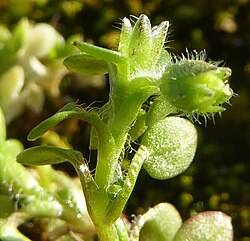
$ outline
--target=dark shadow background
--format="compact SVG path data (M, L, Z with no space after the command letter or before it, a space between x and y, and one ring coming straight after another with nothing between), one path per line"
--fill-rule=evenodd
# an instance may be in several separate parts
M207 126L196 124L199 134L199 143L197 153L194 161L190 168L181 175L171 180L159 181L151 179L143 170L126 210L126 214L141 213L151 206L166 201L174 204L186 220L192 213L208 210L220 210L228 214L232 217L235 233L235 240L250 241L250 151L250 55L250 0L212 0L208 1L192 0L127 0L108 0L104 1L96 0L77 1L47 0L1 0L0 5L0 23L8 25L10 29L21 17L25 16L34 21L51 23L65 38L79 32L86 41L92 40L96 45L103 46L114 49L117 42L121 18L144 13L150 17L153 26L164 20L169 20L171 24L168 42L171 51L177 54L189 49L206 50L210 59L215 60L224 60L226 65L233 69L231 86L239 96L231 100L232 106L228 105L227 111L222 114L223 118L215 116L215 124L210 120ZM90 104L95 100L103 101L108 99L108 85L105 81L102 88L91 86L84 88L75 80L75 76L70 76L61 83L62 98L78 99L80 103ZM61 103L60 99L54 100L48 99L41 115L36 117L27 111L19 118L13 121L9 127L9 135L22 140L26 145L30 145L25 139L28 132L31 128L45 117L57 111ZM68 127L61 130L61 134L67 136L73 145L87 153L88 128L83 124L69 123Z

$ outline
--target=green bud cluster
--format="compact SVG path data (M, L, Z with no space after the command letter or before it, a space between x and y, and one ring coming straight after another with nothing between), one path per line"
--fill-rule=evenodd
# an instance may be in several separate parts
M160 86L161 92L170 104L178 110L188 114L213 114L224 111L226 109L221 105L229 100L233 95L233 91L228 84L228 79L231 74L231 69L224 67L218 67L217 65L200 60L193 59L185 59L177 62L168 67L162 76Z
M163 49L169 26L169 21L164 21L157 26L151 27L151 23L147 16L142 14L138 19L133 27L132 26L130 21L126 18L123 19L122 26L118 51L128 58L129 68L129 74L131 78L146 76L155 78L155 77L160 75L164 71L165 67L170 62L170 56L168 52Z

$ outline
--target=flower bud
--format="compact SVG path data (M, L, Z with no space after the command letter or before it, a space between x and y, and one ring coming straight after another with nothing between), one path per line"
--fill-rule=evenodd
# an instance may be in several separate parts
M120 38L119 44L118 51L128 58L129 69L130 77L134 78L139 77L146 76L155 78L156 76L160 75L159 71L160 72L164 70L170 59L168 52L164 48L164 43L166 39L169 24L168 20L163 22L157 26L152 27L150 21L146 15L143 14L139 16L133 27L130 21L126 18L123 19Z
M185 59L175 63L167 68L161 79L160 88L161 92L172 106L173 106L178 110L187 114L213 114L224 111L226 109L221 105L229 100L233 95L233 91L228 84L228 78L231 74L231 69L223 67L219 67L214 64L206 62L202 60L192 59L194 60Z

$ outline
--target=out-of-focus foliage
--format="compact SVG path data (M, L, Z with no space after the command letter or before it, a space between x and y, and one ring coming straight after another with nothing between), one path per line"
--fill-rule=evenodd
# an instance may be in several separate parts
M86 0L72 1L60 0L56 1L50 0L2 0L0 4L0 23L11 29L24 16L36 22L48 22L54 27L65 37L75 34L82 34L87 41L91 40L98 44L112 48L116 48L118 28L120 28L120 18L146 13L156 25L163 20L169 20L171 24L170 28L169 43L175 53L185 52L185 48L201 50L205 48L212 59L225 60L227 65L233 70L231 85L239 97L232 99L232 107L228 106L228 111L223 114L223 119L216 117L215 123L205 127L205 123L200 126L198 149L195 160L189 169L181 176L165 182L157 181L147 178L145 172L142 172L135 191L127 208L127 213L140 212L136 207L145 208L159 202L166 201L173 203L185 218L194 213L205 210L222 210L231 216L234 224L235 240L249 240L250 234L250 185L249 175L250 167L249 163L250 155L249 151L250 141L250 33L250 0L233 0L229 1L217 0L206 1L192 0L158 0L152 1L144 0ZM89 104L95 99L104 100L106 91L96 91L96 88L77 90L79 80L66 79L61 86L63 96L69 96ZM79 145L78 140L89 133L84 126L80 126L75 122L70 122L67 128L59 131L70 138L77 134L74 145ZM9 133L14 136L29 120L33 126L32 122L25 114L20 120L10 127ZM43 114L56 111L58 107L46 105ZM25 139L20 131L20 138Z
M45 100L45 92L52 96L59 96L59 85L62 78L68 71L62 65L62 58L73 52L73 48L69 42L65 42L63 37L50 25L46 23L41 23L33 24L23 17L15 27L12 32L4 25L0 26L0 93L0 105L5 114L7 122L9 122L21 113L26 106L34 112L39 114L42 110L43 104Z
M80 184L79 179L74 180L63 173L56 171L49 165L33 169L26 168L21 164L16 162L16 155L23 150L22 144L16 139L6 139L7 134L4 116L0 107L0 199L2 207L0 214L0 240L9 240L30 241L30 239L21 233L18 229L22 224L24 229L31 219L38 219L45 224L44 227L46 227L44 231L50 240L50 238L65 235L69 237L67 229L70 229L86 237L90 237L94 236L95 232L93 224L88 214L85 199ZM64 143L65 147L68 144Z

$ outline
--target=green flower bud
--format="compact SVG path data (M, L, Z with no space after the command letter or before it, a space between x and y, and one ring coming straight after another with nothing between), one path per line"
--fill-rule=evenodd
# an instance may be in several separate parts
M133 27L132 28L131 22L126 18L123 19L118 51L128 58L129 66L130 77L133 78L145 76L153 77L159 76L159 72L164 71L164 68L168 63L170 59L170 55L163 48L169 26L169 22L167 21L162 22L160 25L152 27L150 21L146 15L141 14ZM163 59L164 57L164 61L160 61Z
M200 59L184 59L173 64L167 68L161 79L160 88L162 93L170 104L174 106L178 110L187 114L201 114L206 115L213 114L224 111L226 109L221 105L229 100L233 95L233 91L229 86L228 79L231 74L231 70L229 68L219 67L214 64L206 62Z

